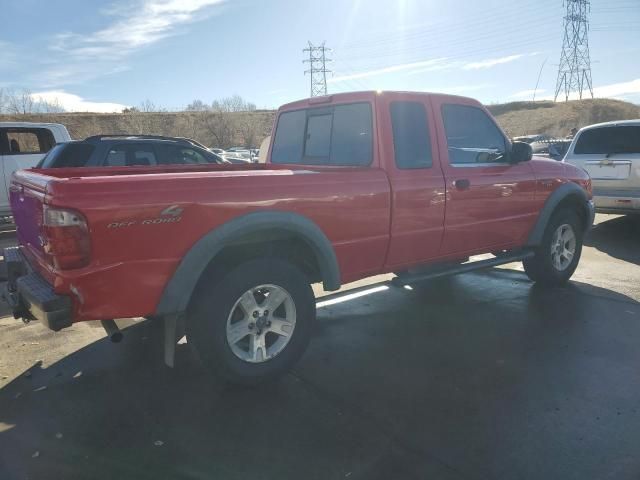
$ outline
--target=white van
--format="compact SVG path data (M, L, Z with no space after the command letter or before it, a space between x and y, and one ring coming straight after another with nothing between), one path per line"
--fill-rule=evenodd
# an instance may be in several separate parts
M0 162L2 166L2 175L3 179L0 183L0 218L11 215L8 196L12 173L17 170L34 167L55 144L71 140L67 130L62 124L44 123L14 122L0 122Z
M597 212L613 214L640 214L640 120L610 122L588 126L581 129L574 138L563 161L581 167L588 172L592 179L594 201Z

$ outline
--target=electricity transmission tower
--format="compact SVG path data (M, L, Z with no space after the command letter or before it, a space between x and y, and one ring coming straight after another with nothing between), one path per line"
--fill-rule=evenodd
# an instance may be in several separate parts
M588 39L588 31L589 27L587 16L590 10L590 0L564 0L563 4L566 8L566 14L564 18L564 37L557 79L554 101L556 101L561 91L564 91L565 101L567 101L571 92L578 92L579 98L582 99L583 91L588 90L593 99L593 94Z
M309 54L309 58L303 61L303 63L309 63L309 70L305 70L305 76L308 72L310 75L310 95L311 97L327 95L327 87L326 74L332 72L326 69L326 62L330 62L332 60L326 58L325 53L332 50L325 47L324 43L319 46L315 46L308 42L308 47L302 51Z

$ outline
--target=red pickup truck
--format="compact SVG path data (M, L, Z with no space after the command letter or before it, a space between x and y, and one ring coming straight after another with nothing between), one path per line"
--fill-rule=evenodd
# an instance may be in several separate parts
M529 145L510 141L484 107L475 100L448 95L399 92L361 92L314 98L285 105L277 112L267 164L38 169L17 171L9 188L20 247L4 250L9 277L5 294L17 318L40 320L55 331L84 320L102 320L108 332L118 333L113 318L147 317L164 322L166 362L172 363L176 339L183 330L205 365L235 382L254 383L282 374L301 356L309 340L316 310L311 284L318 282L332 292L345 283L386 272L395 272L399 284L521 260L530 279L552 285L568 281L580 258L583 236L592 224L594 213L589 175L570 164L532 158ZM496 256L477 262L468 262L470 256L491 252Z

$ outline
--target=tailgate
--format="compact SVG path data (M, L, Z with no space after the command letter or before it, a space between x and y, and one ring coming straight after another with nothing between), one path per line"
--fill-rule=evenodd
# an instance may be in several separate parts
M35 254L39 260L44 260L44 253L41 232L46 186L45 176L38 181L25 171L18 171L13 176L10 187L10 203L16 226L19 244L25 248L27 254Z
M607 189L636 190L640 187L640 154L613 154L608 156L602 155L575 155L571 158L566 159L567 162L583 168L589 174L592 179L594 187Z

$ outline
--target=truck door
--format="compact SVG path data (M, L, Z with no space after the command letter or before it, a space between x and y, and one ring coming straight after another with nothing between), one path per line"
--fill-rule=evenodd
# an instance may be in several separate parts
M442 255L462 254L466 255L519 245L525 237L536 215L534 199L535 189L535 179L532 167L528 162L513 164L508 162L509 141L490 115L475 101L460 99L450 102L446 96L432 98L432 106L437 113L438 142L440 147L442 166L446 181L447 199L445 229L441 251Z
M392 188L392 214L390 243L386 263L389 269L400 268L432 259L438 256L444 228L445 198L445 187L443 174L438 159L438 152L435 127L430 104L426 96L408 93L391 97L380 96L378 100L378 112L381 123L379 142Z

